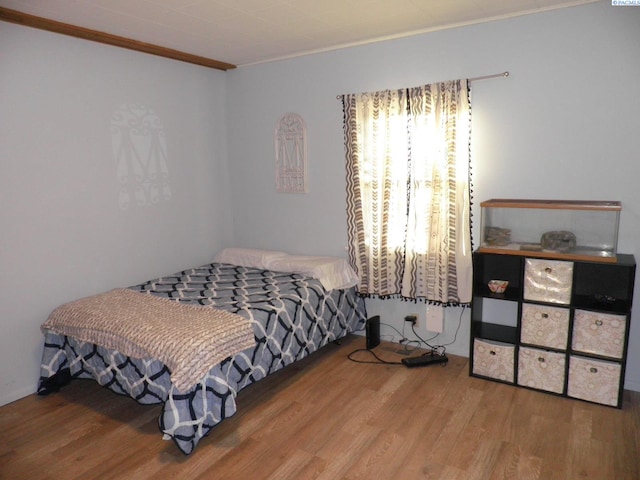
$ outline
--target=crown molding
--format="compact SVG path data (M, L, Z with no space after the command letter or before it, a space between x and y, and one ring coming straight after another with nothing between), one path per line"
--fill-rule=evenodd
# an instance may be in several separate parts
M74 37L154 55L224 71L236 68L235 65L183 52L160 46L77 26L23 13L15 10L0 7L0 20L12 23Z

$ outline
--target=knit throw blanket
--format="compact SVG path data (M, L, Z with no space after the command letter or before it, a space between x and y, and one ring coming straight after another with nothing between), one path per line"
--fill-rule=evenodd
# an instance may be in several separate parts
M118 351L133 358L153 358L161 361L170 369L172 382L179 391L185 392L200 381L211 368L226 358L256 345L250 321L238 315L214 308L182 304L176 301L126 289L116 289L105 293L85 298L62 305L54 310L41 328Z

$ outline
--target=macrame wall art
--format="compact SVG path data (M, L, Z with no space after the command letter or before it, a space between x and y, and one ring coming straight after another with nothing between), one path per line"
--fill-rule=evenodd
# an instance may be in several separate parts
M115 109L111 121L111 129L113 152L116 168L118 183L118 200L120 208L124 210L135 207L143 207L152 206L171 199L172 195L169 177L167 148L164 128L160 119L152 109L140 104L122 104Z
M280 193L307 193L307 164L306 125L302 117L295 113L286 113L279 120L275 130L276 191Z

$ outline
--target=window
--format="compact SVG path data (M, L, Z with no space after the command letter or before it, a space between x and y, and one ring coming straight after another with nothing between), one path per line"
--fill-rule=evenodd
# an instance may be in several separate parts
M469 167L470 111L466 79L407 89L345 95L343 99L347 176L347 207L350 262L360 276L359 291L364 295L418 299L445 305L467 304L471 297L471 245L469 216Z

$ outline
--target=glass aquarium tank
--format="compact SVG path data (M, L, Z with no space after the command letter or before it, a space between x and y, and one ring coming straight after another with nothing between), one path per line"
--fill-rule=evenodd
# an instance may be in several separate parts
M478 251L489 253L500 253L564 259L616 262L617 256L617 246L621 203L616 201L586 201L507 199L491 199L481 203L481 244Z

